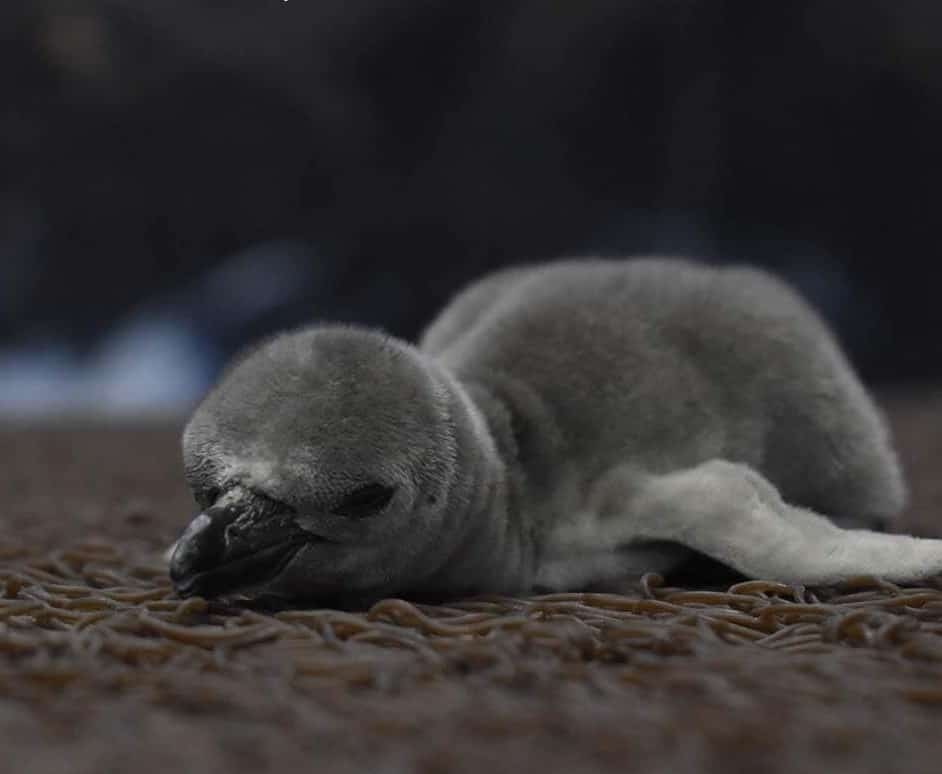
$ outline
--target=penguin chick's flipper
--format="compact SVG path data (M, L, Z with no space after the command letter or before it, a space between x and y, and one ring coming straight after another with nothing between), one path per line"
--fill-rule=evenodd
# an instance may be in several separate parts
M630 530L630 539L677 542L719 561L749 577L812 585L825 585L841 582L856 576L873 575L900 582L913 581L942 573L942 541L843 528L813 511L787 504L769 481L748 466L721 460L712 460L692 468L658 476L634 475L610 480L611 486L623 485L620 493L610 488L605 499L620 495L629 512L622 518L607 523L615 530Z

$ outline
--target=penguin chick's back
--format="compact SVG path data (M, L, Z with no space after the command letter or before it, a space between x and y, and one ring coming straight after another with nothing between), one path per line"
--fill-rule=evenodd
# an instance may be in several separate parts
M596 457L601 467L625 459L625 454L654 470L688 464L720 454L756 464L773 407L801 399L800 394L832 379L836 370L851 371L821 319L789 286L760 270L739 266L715 268L680 259L647 258L628 260L588 259L509 269L483 278L458 295L424 334L420 348L436 356L462 379L483 383L500 392L502 384L522 385L555 420L570 459Z

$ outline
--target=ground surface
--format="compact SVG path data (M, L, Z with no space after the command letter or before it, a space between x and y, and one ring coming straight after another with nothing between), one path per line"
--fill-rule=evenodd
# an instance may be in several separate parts
M490 599L435 609L387 600L366 613L306 611L271 614L174 599L156 558L193 511L180 480L176 432L163 428L105 429L75 427L52 429L6 429L0 442L0 772L259 771L276 764L280 770L400 772L504 771L783 772L938 772L942 755L942 591L865 582L836 590L786 588L759 581L712 593L648 585L632 595L565 595L526 599ZM913 490L913 504L900 525L911 531L942 534L942 395L887 400Z

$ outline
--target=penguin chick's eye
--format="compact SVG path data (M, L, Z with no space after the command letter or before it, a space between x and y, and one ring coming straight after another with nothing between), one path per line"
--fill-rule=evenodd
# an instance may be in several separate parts
M379 512L389 503L395 492L395 488L376 483L372 483L360 487L344 497L338 505L331 510L333 514L356 518L369 516Z
M220 495L220 489L213 487L207 487L205 488L197 488L194 492L194 497L199 506L203 508L208 508L213 505Z

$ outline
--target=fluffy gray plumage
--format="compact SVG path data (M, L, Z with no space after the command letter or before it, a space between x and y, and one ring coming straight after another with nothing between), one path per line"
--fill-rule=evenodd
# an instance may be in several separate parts
M817 585L869 573L904 582L942 572L942 542L845 527L877 525L902 509L906 490L884 423L824 323L790 288L762 271L744 267L710 268L679 259L581 260L505 270L485 277L459 294L426 331L418 348L379 333L351 327L318 326L272 338L238 361L198 408L183 434L187 478L205 511L186 530L171 559L171 574L181 594L265 593L285 598L359 600L390 594L520 592L536 588L578 590L633 573L671 570L695 549L749 576Z

